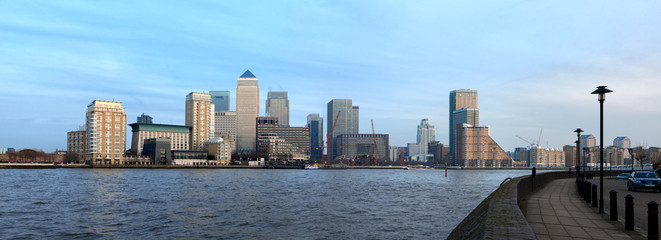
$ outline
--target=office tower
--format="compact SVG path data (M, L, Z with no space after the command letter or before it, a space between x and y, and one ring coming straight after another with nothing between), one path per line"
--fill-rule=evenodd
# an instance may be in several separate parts
M266 101L266 114L271 117L277 117L281 126L289 126L289 107L288 92L274 92L268 91L268 97Z
M623 158L627 159L630 158L630 155L627 149L630 148L631 148L631 142L629 138L625 136L619 136L621 137L616 137L613 141L613 145L620 148L625 149Z
M229 111L230 97L230 92L228 91L210 91L211 99L211 100L214 105L214 111Z
M72 161L76 163L84 163L85 161L86 144L87 144L86 140L87 136L87 130L85 126L81 126L77 131L71 131L67 133L67 154L71 159L65 159L68 161Z
M138 123L128 124L132 129L132 135L131 150L132 154L139 156L146 155L143 151L143 147L147 139L158 138L164 138L169 139L170 150L189 150L190 146L191 126L176 125L158 124Z
M572 168L576 166L577 165L576 156L576 146L566 145L564 146L563 147L563 151L565 155L564 157L565 159L565 167L569 167Z
M120 102L99 100L95 100L87 106L86 119L86 131L87 141L86 145L87 149L85 158L87 162L93 165L98 164L122 164L123 159L123 155L126 149L126 113Z
M428 144L434 141L435 141L435 130L434 126L430 124L429 119L425 118L426 119L422 119L420 124L417 128L417 139L416 143L417 143L419 150L417 151L421 154L429 154L428 148Z
M280 126L277 117L257 117L257 132L258 152L265 153L269 160L293 160L304 161L309 160L310 146L310 140L309 129L306 127L290 127Z
M450 92L449 101L449 136L450 154L453 155L453 165L456 165L456 133L457 129L461 127L461 125L465 123L469 124L473 126L479 126L478 115L479 117L478 106L477 91L473 90L459 89ZM476 122L464 122L455 120L454 112L463 109L472 109L473 113L468 114L473 114L477 117L473 118Z
M317 113L307 115L307 123L306 127L309 129L310 141L310 160L321 160L323 153L323 118Z
M220 137L230 144L231 153L236 151L237 122L237 116L236 112L232 111L215 111L215 137Z
M390 146L389 149L389 160L392 162L399 162L399 147L395 146Z
M352 99L333 99L327 103L327 131L332 131L332 134L329 145L333 145L329 148L330 152L328 155L332 161L337 155L337 149L332 147L336 145L334 139L341 134L358 133L359 131L359 107L352 105ZM335 123L335 119L339 112L336 125ZM335 126L333 130L333 125Z
M374 165L374 157L375 143L374 139L376 139L376 156L378 161L382 163L389 160L389 134L351 134L342 134L338 136L336 142L338 143L337 150L339 156L350 159L355 159L360 165Z
M186 125L191 127L191 133L188 141L190 150L202 150L203 143L214 137L215 124L214 115L214 106L211 100L210 94L203 93L191 92L186 97Z
M457 129L457 165L461 166L479 168L507 168L512 167L512 158L489 136L489 127L474 127L468 124L463 124L462 127Z
M143 123L152 124L153 122L153 118L148 115L147 116L144 112L142 115L137 117L137 123Z
M242 152L254 152L256 149L256 119L259 115L259 94L258 79L248 70L240 76L237 81L236 96L237 131L237 139L236 141L237 151Z

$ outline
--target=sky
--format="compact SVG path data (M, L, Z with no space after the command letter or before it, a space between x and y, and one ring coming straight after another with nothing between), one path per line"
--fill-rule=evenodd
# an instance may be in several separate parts
M581 128L599 139L599 104L596 96L589 93L604 84L614 92L607 95L604 105L604 143L609 146L616 136L628 136L635 146L661 146L660 108L661 98L661 1L651 1L278 1L0 1L0 147L31 148L49 151L66 148L66 133L84 124L86 106L96 99L121 101L126 110L128 124L143 112L153 117L155 123L184 125L185 97L187 93L230 90L232 111L237 78L248 69L259 78L261 113L269 90L289 92L290 125L304 127L308 113L319 113L327 121L326 104L332 99L352 99L360 108L360 133L371 133L371 119L377 133L390 134L390 145L403 146L416 140L416 130L422 118L428 118L435 127L437 140L448 144L449 92L456 89L478 90L480 125L490 126L491 137L507 150L529 145L516 136L536 141L541 138L541 145L560 148L576 141L575 128Z

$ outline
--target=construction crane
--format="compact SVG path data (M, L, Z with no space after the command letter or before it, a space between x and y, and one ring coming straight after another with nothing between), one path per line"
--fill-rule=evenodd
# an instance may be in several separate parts
M400 163L403 168L403 154L409 151L407 150L403 150L405 151L401 151L400 154Z
M541 127L539 137L538 136L538 140L536 143L534 140L530 141L520 136L517 135L515 136L522 140L529 144L531 148L535 146L536 146L540 147L541 139L543 131L543 127L542 129Z
M330 164L330 150L329 143L331 142L333 131L334 133L334 129L337 123L337 121L341 112L341 110L339 110L335 118L330 134L327 135L326 150L327 150L326 159L326 164ZM323 155L322 156L322 163L324 162ZM323 154L323 149L322 152Z
M520 136L517 135L515 136L522 140L529 144L530 144L530 146L531 148L537 144L534 143L534 139L532 143L531 141L525 139Z
M377 158L378 155L377 150L377 141L376 139L374 127L373 120L371 120L373 134L374 146L374 166L376 166L378 165Z

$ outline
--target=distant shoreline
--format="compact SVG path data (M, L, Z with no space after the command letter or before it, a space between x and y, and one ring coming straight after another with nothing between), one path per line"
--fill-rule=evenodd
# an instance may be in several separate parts
M263 166L252 166L238 165L220 166L216 165L212 166L196 166L174 165L100 165L94 166L79 164L51 164L29 163L0 163L0 169L44 169L67 168L96 168L129 169L271 169ZM328 168L319 168L319 170L355 169L371 169L375 170L398 169L402 170L406 167L398 166L336 166ZM448 167L447 170L530 170L533 169L528 167L524 168L470 168ZM560 170L569 171L569 167L560 168L554 167L541 167L536 170ZM444 167L436 167L436 170L442 170L447 169Z

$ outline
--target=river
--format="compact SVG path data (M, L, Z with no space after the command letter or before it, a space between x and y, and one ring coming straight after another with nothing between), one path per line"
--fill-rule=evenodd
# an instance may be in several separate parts
M456 225L506 178L529 174L530 170L449 170L446 178L443 170L279 170L257 169L0 169L1 194L0 199L0 238L124 239L220 238L225 239L434 239L445 238Z

